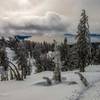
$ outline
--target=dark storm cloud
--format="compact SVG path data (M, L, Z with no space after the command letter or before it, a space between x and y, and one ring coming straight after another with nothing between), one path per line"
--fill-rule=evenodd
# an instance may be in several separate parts
M81 9L86 9L87 13L87 14L89 17L90 31L95 32L100 32L100 16L99 12L100 6L100 0L0 0L0 29L2 34L5 33L9 33L13 34L25 32L28 33L47 33L51 34L52 32L55 33L63 33L67 31L72 32L76 32L77 24L79 20L81 11ZM53 14L45 15L49 12L54 12ZM65 17L60 16L62 15L65 16ZM37 18L35 17L38 16ZM65 19L66 18L66 21Z
M56 33L54 34L58 33L56 34L62 33L66 33L67 31L67 27L68 29L69 25L65 19L63 18L65 17L58 14L54 13L49 13L44 16L35 18L34 18L25 22L14 23L10 23L10 21L7 25L6 24L4 28L10 35L10 32L13 32L15 34L23 33L32 34L41 34Z

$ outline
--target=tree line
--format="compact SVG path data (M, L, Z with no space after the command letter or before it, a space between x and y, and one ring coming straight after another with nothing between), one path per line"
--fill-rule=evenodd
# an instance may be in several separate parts
M57 70L59 71L58 67L54 67L57 66L54 61L55 57L52 55L57 52L54 51L59 51L60 53L61 67L60 70L62 71L66 71L78 69L82 72L86 71L85 70L85 67L91 64L100 64L100 48L95 46L91 43L91 40L89 34L90 34L88 21L88 17L85 10L82 10L81 16L77 29L77 37L76 35L77 42L74 44L68 44L67 42L67 38L65 38L63 43L56 45L55 44L55 42L51 43L44 42L42 43L31 41L20 41L18 40L14 37L9 37L9 40L5 40L5 39L3 36L0 40L0 66L4 67L3 68L4 73L5 72L3 77L7 76L6 79L8 80L7 71L8 73L9 68L10 68L10 78L12 79L16 78L16 80L23 80L28 76L26 75L31 75L32 69L32 63L35 65L36 69L36 73L44 71L55 71L55 74ZM10 65L8 64L13 62L10 62L8 57L7 56L7 52L6 48L8 47L14 52L13 61L17 61L16 62L17 65L14 64L15 70L14 68L8 66ZM56 46L57 49L55 49L55 46Z

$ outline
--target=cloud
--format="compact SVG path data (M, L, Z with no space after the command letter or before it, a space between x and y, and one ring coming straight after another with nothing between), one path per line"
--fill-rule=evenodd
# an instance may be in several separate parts
M87 13L87 14L89 17L90 31L93 32L100 32L100 16L99 12L100 6L100 0L0 0L0 29L2 34L6 32L5 31L13 34L14 33L21 33L26 32L40 34L46 33L50 34L55 32L56 33L60 33L64 31L65 33L65 30L69 32L76 32L77 30L77 25L80 18L81 9L86 9ZM49 14L47 13L50 12L55 12L53 13ZM62 16L63 14L63 18Z
M26 34L35 34L39 35L37 34L41 35L50 33L51 34L55 34L64 33L62 34L66 33L69 26L69 22L68 24L64 16L58 14L56 13L50 12L48 13L44 16L35 16L32 18L33 17L26 19L28 18L23 18L23 20L19 20L18 22L18 19L16 23L16 21L12 22L9 22L9 20L6 21L3 27L3 35L4 33L13 34L23 34L21 33Z

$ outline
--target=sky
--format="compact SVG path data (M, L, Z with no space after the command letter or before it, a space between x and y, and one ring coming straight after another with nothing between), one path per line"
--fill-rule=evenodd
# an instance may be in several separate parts
M83 9L85 9L89 18L90 32L93 32L100 33L100 16L99 12L100 6L100 0L0 0L0 35L6 35L4 36L19 34L23 34L42 35L62 34L67 33L76 33L77 29L77 26L79 22L81 11Z

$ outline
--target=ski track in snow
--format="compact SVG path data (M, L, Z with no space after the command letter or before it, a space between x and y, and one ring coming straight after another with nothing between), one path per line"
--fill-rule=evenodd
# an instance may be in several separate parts
M100 100L100 82L96 82L98 83L94 83L96 84L94 85L89 89L86 91L84 91L84 92L80 97L78 100Z
M100 87L99 89L100 85L100 79L96 81L91 84L90 85L89 87L85 87L81 92L77 93L77 96L73 95L69 100L100 100Z

